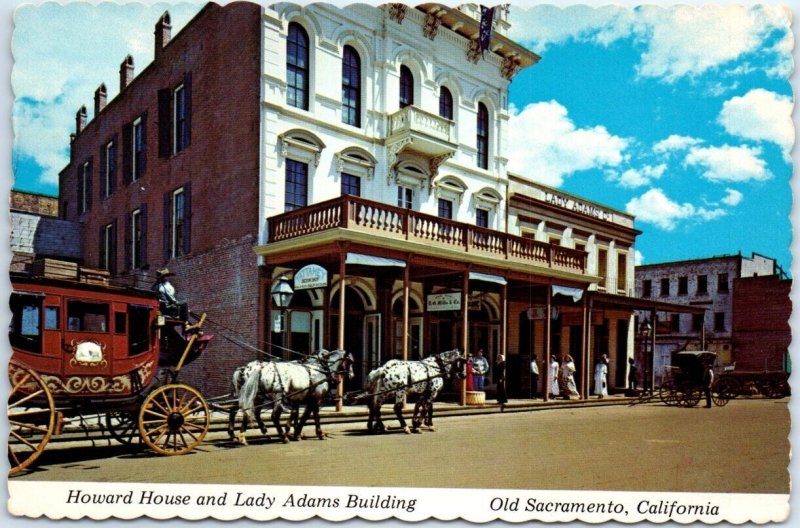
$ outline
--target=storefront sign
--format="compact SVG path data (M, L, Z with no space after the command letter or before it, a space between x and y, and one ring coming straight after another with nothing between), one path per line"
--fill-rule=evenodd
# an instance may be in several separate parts
M608 222L612 221L612 213L595 205L579 201L572 198L548 192L545 192L545 201L549 204L581 214L602 220Z
M294 276L294 290L303 290L328 287L328 277L327 270L319 265L312 264L304 267L297 271Z
M527 316L529 320L546 320L547 316L547 306L532 306L527 309ZM551 318L555 321L559 315L559 309L555 306L551 306Z
M431 312L436 311L448 311L461 310L461 293L458 292L454 293L430 294L427 298L427 311Z

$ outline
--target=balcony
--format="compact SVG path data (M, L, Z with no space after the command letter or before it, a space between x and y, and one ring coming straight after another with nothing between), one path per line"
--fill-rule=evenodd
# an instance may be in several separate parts
M554 245L475 226L352 196L343 196L338 198L271 217L269 221L269 245L273 249L282 242L296 241L301 237L341 229L370 235L370 244L377 247L396 248L402 243L405 249L432 256L446 256L448 252L460 260L478 260L504 268L531 271L528 266L554 270L567 273L584 275L586 270L586 252Z
M430 158L439 158L452 156L458 147L455 136L455 123L449 120L422 110L414 106L408 106L389 116L389 127L386 142L390 152L395 157L402 151L412 152Z

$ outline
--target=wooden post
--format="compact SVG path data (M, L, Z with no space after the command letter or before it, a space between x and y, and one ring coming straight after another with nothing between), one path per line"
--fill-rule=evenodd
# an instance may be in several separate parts
M338 327L338 335L337 346L338 350L345 350L345 303L346 281L346 266L345 264L346 252L340 252L339 272L340 284L339 310ZM343 407L342 399L343 397L343 380L341 376L337 379L337 396L336 411L342 411Z
M407 262L404 269L403 280L403 303L402 342L402 360L408 360L409 336L409 303L410 281L410 271L409 269L410 263Z
M589 397L589 390L591 375L588 371L591 364L589 360L590 355L588 345L588 331L587 329L589 322L587 315L589 303L588 300L589 294L587 290L584 290L583 298L582 321L582 332L581 353L584 366L582 377L582 388L583 398L586 399Z
M468 299L469 295L469 272L465 271L463 275L462 288L462 344L464 357L466 360L469 343L468 339L469 335ZM466 379L461 381L460 400L460 405L462 406L466 405Z
M551 343L551 334L552 330L551 325L551 315L552 289L550 285L547 285L545 325L545 359L546 369L544 397L544 401L549 401L550 397L550 390L551 384L557 383L557 379L551 379L552 371L550 366L552 354Z

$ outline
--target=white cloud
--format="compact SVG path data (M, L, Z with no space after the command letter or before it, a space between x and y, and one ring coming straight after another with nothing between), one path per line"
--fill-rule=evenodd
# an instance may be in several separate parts
M657 143L653 147L653 151L661 154L675 151L684 150L690 147L702 143L700 139L674 134Z
M527 176L532 179L553 186L560 186L563 182L564 178L578 171L596 168L601 169L616 166L623 161L623 152L628 145L628 140L611 134L602 126L587 128L577 128L567 115L567 109L556 101L551 101L527 105L522 111L512 109L508 128L511 132L508 141L508 170Z
M14 148L18 155L30 157L45 170L39 180L52 185L58 182L58 173L68 162L70 133L74 133L76 112L83 105L87 106L89 119L93 118L93 93L102 83L106 83L109 101L119 92L119 66L127 54L133 54L137 75L152 61L154 44L153 30L156 22L163 12L168 10L171 16L173 37L203 6L198 4L133 4L102 3L95 5L76 2L62 5L54 3L22 6L15 13L15 29L12 38L12 50L14 61L11 78L15 99L13 110Z
M763 181L772 177L771 172L767 169L766 162L760 158L762 151L756 147L724 145L720 147L695 147L690 150L684 161L684 165L688 167L698 167L702 172L702 177L713 182L721 182L725 181L732 182Z
M634 250L634 265L637 266L641 265L645 263L645 258L642 252L638 250Z
M643 77L654 77L673 82L684 77L692 77L727 64L757 50L762 54L763 58L774 65L765 70L768 74L786 77L791 71L792 57L791 16L786 8L778 6L670 6L672 7L646 6L631 10L618 7L591 8L584 5L562 9L551 6L537 6L527 9L511 9L511 36L529 44L534 51L543 52L548 46L573 40L593 43L606 46L619 39L632 38L646 46L636 71ZM765 38L776 30L784 31L785 37L768 50L761 49Z
M652 224L666 231L672 231L680 222L690 220L699 221L709 221L727 214L723 209L708 209L701 207L697 207L689 203L678 203L672 200L660 188L652 188L639 197L632 198L626 205L626 212L635 216L637 220Z
M661 178L667 169L667 164L660 164L655 166L647 165L639 169L631 168L621 173L613 172L609 174L611 181L615 181L621 186L625 188L635 188L647 185L653 181Z
M725 204L733 207L738 205L743 199L743 194L735 189L726 188L726 195L721 201Z
M787 161L791 159L790 153L795 137L795 133L791 115L793 107L792 98L762 89L752 89L743 96L733 98L723 103L722 109L718 117L718 121L729 134L752 140L773 142L782 149L784 157Z

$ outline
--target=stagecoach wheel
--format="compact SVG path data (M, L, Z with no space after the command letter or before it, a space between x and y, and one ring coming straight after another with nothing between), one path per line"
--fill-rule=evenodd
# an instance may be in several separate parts
M122 444L126 445L130 445L141 442L141 437L138 430L137 416L135 412L127 411L112 411L105 414L106 427L113 438Z
M209 429L210 415L207 403L199 392L190 386L179 384L172 384L157 388L143 402L139 415L139 433L146 444L157 453L164 455L181 455L189 452L202 442Z
M56 420L56 413L53 398L44 382L33 370L27 369L18 380L12 380L12 386L8 399L7 412L10 432L8 442L8 456L10 465L9 476L15 475L32 464L43 451L53 432Z

